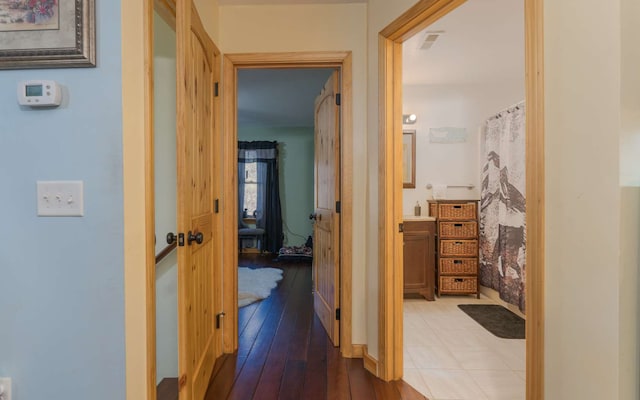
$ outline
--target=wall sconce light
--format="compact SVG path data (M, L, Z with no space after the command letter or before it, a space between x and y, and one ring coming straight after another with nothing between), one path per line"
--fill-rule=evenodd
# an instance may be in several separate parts
M403 124L415 124L417 120L417 118L416 114L403 114Z

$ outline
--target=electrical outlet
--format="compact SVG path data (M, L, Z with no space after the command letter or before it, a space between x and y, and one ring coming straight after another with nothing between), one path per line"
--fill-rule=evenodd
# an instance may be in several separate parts
M1 377L0 378L0 400L11 400L11 378Z

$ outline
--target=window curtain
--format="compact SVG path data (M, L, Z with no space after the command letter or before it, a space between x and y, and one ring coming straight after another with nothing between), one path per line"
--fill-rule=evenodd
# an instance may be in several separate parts
M238 164L238 228L245 228L248 226L244 223L243 216L245 187L244 189L245 179L245 165L244 161L240 161L239 157Z
M522 102L503 111L486 121L482 130L482 153L485 163L483 167L480 209L480 284L498 291L501 299L507 302L518 306L521 311L525 311L526 248L525 197L526 178L525 171L525 103Z
M244 176L244 163L257 162L257 173L258 177L257 194L256 227L264 229L265 233L264 239L261 244L261 250L278 254L283 242L283 230L279 186L278 153L278 142L261 141L245 142L241 140L238 144L238 155L239 175ZM239 204L239 217L241 220L244 199ZM244 182L241 186L239 177L239 192L244 193ZM240 164L243 168L240 174Z

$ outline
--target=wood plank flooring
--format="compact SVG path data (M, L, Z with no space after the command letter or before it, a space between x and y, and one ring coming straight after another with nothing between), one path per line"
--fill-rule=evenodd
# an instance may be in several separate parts
M341 357L337 348L333 347L313 310L313 303L310 265L299 263L280 263L272 261L272 256L241 254L240 266L262 267L269 266L284 269L283 279L267 299L239 309L239 347L236 353L222 356L216 364L205 400L219 400L223 399L244 400L255 399L264 400L277 399L314 400L337 399L372 400L416 400L425 398L403 381L385 382L375 377L365 370L361 359L346 359Z

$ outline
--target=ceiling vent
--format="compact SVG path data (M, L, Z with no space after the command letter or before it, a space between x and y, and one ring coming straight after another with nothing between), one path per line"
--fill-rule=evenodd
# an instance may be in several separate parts
M420 49L425 50L426 50L430 49L433 45L445 32L445 31L440 30L442 31L428 31L425 33L425 37L420 48Z

